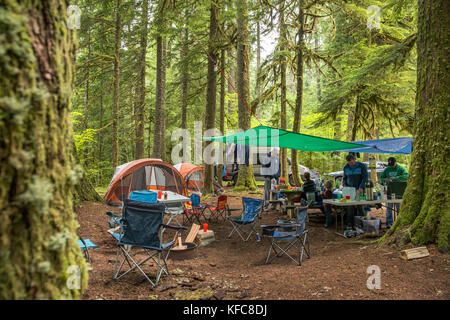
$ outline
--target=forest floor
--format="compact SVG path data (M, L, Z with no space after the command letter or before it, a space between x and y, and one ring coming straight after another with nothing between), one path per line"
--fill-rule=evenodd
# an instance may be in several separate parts
M107 231L109 228L105 211L120 213L120 209L99 203L85 202L76 208L80 226L79 233L82 237L90 239L100 247L90 250L92 261L89 273L89 285L84 295L83 299L152 299L157 300L180 299L351 299L450 299L450 260L448 254L438 253L436 245L427 245L430 256L420 259L407 261L402 259L399 251L391 247L379 247L369 243L370 239L344 238L335 234L335 227L324 229L321 221L315 219L308 224L311 253L311 259L304 258L302 266L298 266L286 257L278 258L266 266L265 261L269 248L269 242L265 239L257 243L254 238L246 242L241 241L236 234L230 239L226 239L232 227L229 222L223 221L209 224L209 228L215 232L216 241L206 246L196 248L180 258L179 253L170 252L168 264L172 277L163 277L158 287L154 289L144 278L142 274L134 271L117 281L112 279L116 254L115 242ZM379 266L381 273L381 289L368 290L367 285L369 275L366 270L372 265ZM240 208L242 196L259 197L254 194L228 192L230 208ZM274 210L263 214L262 223L275 223L278 218L287 218ZM376 211L372 210L369 215L380 217L384 223L384 210L380 209ZM145 270L153 274L155 269L148 262ZM211 198L207 202L214 203L216 198ZM386 231L383 223L381 233Z

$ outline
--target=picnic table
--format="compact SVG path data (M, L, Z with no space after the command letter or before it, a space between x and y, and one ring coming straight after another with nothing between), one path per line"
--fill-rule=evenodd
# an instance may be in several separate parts
M383 203L389 203L400 204L402 200L400 199L394 199L380 200L382 199L374 200L361 200L341 201L337 199L324 199L323 202L325 204L329 204L337 207L336 214L336 229L335 234L345 237L343 233L338 232L338 212L341 216L341 229L344 230L344 226L343 217L345 213L344 208L349 206L366 205L375 205L380 204L384 207ZM393 207L394 216L394 220L396 219L397 213Z
M282 193L286 195L287 199L287 204L286 211L292 219L293 215L295 206L294 203L294 199L298 198L304 192L299 188L295 189L283 189L275 190L274 194L275 193Z

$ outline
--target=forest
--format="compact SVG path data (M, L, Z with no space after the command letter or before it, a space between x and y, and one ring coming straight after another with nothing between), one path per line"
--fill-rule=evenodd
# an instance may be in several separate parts
M222 188L237 208L244 196L263 198L263 182L255 178L252 165L241 164L235 182L225 181L226 163L205 161L202 151L214 145L223 154L225 145L203 139L262 126L343 142L349 142L412 137L412 154L395 154L396 162L409 172L399 215L391 227L369 245L394 250L425 246L442 260L442 270L448 270L448 248L450 228L449 170L446 166L449 155L449 41L450 16L449 3L444 0L210 0L56 0L34 1L0 0L0 209L4 223L0 225L0 299L97 299L99 288L89 283L96 270L95 249L91 251L93 263L87 262L76 241L86 236L103 243L86 224L105 224L104 211L111 210L105 200L119 166L141 159L159 159L168 164L187 163L203 167L202 200L216 202L216 188ZM320 152L280 148L280 175L294 188L303 186L306 178L299 168L304 166L326 177L328 173L344 170L347 152L331 151ZM370 158L387 163L389 155L385 153L361 153L357 161L368 162ZM66 286L72 264L78 266L79 286L75 289ZM449 299L449 285L444 272L434 280L443 281L438 298ZM218 241L222 226L209 221ZM402 298L425 299L435 297L418 295ZM130 299L143 298L136 294L120 298ZM112 279L113 266L108 266L109 275ZM186 152L178 153L180 142ZM295 269L286 269L291 277Z

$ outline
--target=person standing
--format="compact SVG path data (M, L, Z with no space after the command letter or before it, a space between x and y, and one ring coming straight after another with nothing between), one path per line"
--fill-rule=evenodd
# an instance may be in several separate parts
M276 148L272 148L270 152L266 156L262 162L261 171L261 175L265 178L264 189L264 210L268 210L269 202L270 198L270 194L272 190L272 179L275 179L277 184L279 178L281 174L281 164L280 160L278 156L278 151ZM272 210L276 210L276 205L272 203ZM272 192L272 196L275 197L276 194Z
M352 187L356 189L360 193L358 194L363 194L365 187L365 185L368 180L368 173L367 168L365 164L357 161L354 155L350 153L346 157L347 164L343 168L344 173L343 180L343 187ZM347 212L346 219L347 229L353 228L354 223L354 219L355 211L357 216L364 216L363 207L360 205L356 206L347 206Z
M403 167L397 164L395 157L388 157L388 166L383 172L381 176L381 183L386 185L391 182L396 181L406 181L408 178L408 174L407 170ZM397 213L400 211L400 203L395 204L393 203L386 203L386 228L390 228L393 223L393 217L392 213L394 206Z

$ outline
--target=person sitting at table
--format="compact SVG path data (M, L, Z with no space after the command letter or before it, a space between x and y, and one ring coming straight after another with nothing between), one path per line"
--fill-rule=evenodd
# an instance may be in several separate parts
M303 186L303 191L306 196L307 204L309 205L310 203L315 201L315 183L314 181L310 179L310 174L311 173L307 172L304 174L305 180Z
M325 224L323 225L326 229L327 228L332 224L332 213L331 206L330 204L326 204L324 203L322 207L322 211L324 212L326 220ZM327 180L326 182L325 180L324 186L325 190L322 193L322 199L333 199L332 187L333 185L331 181Z

